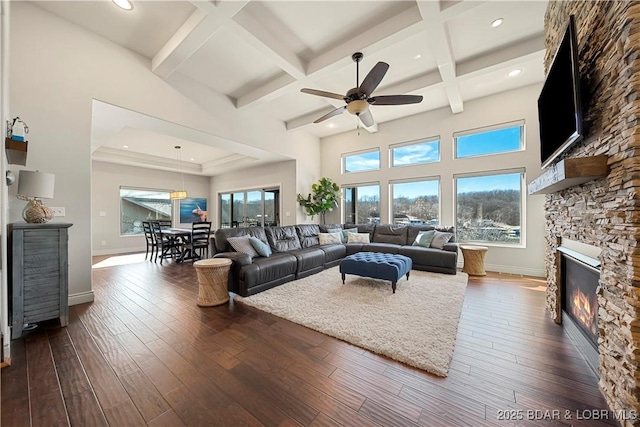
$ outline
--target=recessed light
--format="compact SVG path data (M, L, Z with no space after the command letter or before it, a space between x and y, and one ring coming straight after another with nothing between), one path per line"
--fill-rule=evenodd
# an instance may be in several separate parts
M127 149L130 147L127 145L123 145L123 148Z
M520 69L515 69L511 71L506 75L509 77L514 77L520 74L523 71Z
M414 56L413 59L416 60L420 59L422 56L421 54L418 54Z
M504 19L502 18L498 18L491 22L491 27L496 28L500 26L504 21Z
M190 161L195 161L195 158L190 158Z
M132 10L133 8L133 4L131 1L127 0L112 0L114 4L115 4L119 7L125 10Z
M334 128L336 126L335 123L329 123L327 126L330 128Z

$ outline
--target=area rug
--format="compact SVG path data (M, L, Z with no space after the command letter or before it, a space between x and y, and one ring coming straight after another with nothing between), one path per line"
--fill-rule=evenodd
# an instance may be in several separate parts
M344 286L337 266L314 275L282 285L249 297L234 296L238 301L353 344L440 376L446 376L453 354L458 323L460 318L468 276L464 273L450 275L411 270L409 281L404 277L398 282L396 293L392 293L391 282L348 275Z

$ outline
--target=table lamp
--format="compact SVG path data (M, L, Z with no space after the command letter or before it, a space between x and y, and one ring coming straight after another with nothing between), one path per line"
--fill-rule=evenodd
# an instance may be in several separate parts
M44 223L50 221L53 217L53 211L42 203L41 198L50 199L54 197L54 191L55 175L53 174L36 171L21 170L19 171L17 199L29 201L22 212L23 219L28 223Z

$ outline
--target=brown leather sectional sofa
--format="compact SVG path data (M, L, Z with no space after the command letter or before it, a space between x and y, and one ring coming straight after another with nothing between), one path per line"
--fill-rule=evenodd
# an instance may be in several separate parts
M453 228L442 229L431 226L375 224L340 224L330 225L302 224L293 226L233 228L218 229L215 233L215 257L231 258L233 262L229 275L229 290L242 296L249 296L290 281L308 276L337 265L345 256L362 251L393 253L408 256L413 260L413 269L450 274L456 274L458 249ZM273 254L267 257L259 256L253 258L245 253L235 252L229 243L228 237L253 236L270 246ZM358 233L369 233L370 243L341 243L319 245L319 233L334 230L338 227L344 229L358 228ZM435 230L453 233L453 238L440 249L412 245L419 231Z

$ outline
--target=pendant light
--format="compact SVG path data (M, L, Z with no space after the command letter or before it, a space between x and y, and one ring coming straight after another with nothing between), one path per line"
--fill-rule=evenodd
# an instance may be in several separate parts
M187 193L184 189L184 174L181 170L181 174L182 190L178 190L170 192L170 199L173 200L177 200L184 199L187 197ZM174 147L177 151L177 165L178 169L180 169L181 155L181 151L180 153L181 146L176 146Z

